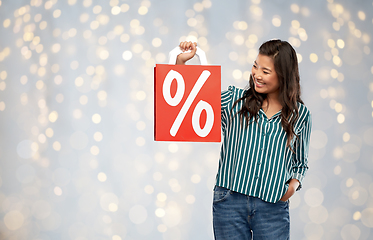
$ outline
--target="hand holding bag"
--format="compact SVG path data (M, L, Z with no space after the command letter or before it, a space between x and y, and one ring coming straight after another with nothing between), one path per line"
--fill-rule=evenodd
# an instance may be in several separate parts
M217 66L207 65L206 54L197 46L196 54L199 58L201 65L174 65L177 57L182 52L178 46L170 52L170 60L169 64L156 64L154 71L154 139L157 141L178 141L201 142L221 142L221 67Z

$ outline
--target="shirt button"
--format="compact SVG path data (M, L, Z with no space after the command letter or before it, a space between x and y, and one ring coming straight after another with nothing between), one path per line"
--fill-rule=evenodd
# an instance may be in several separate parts
M259 162L258 165L261 165L261 162Z
M255 175L255 179L258 179L260 177L256 176Z

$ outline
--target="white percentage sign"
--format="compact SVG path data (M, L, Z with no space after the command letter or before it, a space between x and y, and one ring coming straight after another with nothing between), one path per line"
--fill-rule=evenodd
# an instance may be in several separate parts
M204 101L200 100L197 104L193 112L192 117L192 125L195 132L198 136L202 137L206 137L210 132L213 126L214 120L214 113L211 105ZM171 106L175 106L179 104L183 97L185 90L185 83L183 78L181 74L174 70L170 70L166 76L163 85L163 96L166 102ZM174 137L178 131L182 122L184 119L186 114L194 100L204 84L207 80L211 74L208 70L204 70L201 74L198 79L177 116L170 130L170 134ZM205 126L202 129L200 126L200 116L203 110L205 110L207 114ZM171 98L171 83L175 78L177 82L177 88L175 96Z

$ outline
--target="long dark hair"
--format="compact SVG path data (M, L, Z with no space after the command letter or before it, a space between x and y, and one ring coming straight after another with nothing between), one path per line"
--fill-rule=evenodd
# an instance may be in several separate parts
M300 81L297 56L295 51L291 45L288 42L279 40L271 40L262 44L259 49L259 54L273 58L275 70L277 74L279 82L279 100L282 106L281 115L281 123L283 128L287 135L287 142L286 146L290 148L291 151L295 152L291 147L291 141L294 135L298 138L294 131L294 125L299 116L297 102L303 103L300 97L301 93L300 88ZM249 87L245 92L243 96L235 102L232 108L239 102L243 100L244 102L242 108L237 112L241 115L241 120L245 117L246 128L253 118L257 121L257 115L263 103L266 98L266 94L262 94L255 91L254 82L251 74L249 82Z

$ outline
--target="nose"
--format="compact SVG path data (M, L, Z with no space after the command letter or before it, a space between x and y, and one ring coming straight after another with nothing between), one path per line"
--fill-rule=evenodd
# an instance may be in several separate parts
M253 70L253 76L257 79L261 79L262 78L262 74L261 76L260 71L255 70L254 72Z
M253 77L258 78L259 76L258 75L259 71L253 67L252 69L252 73Z

